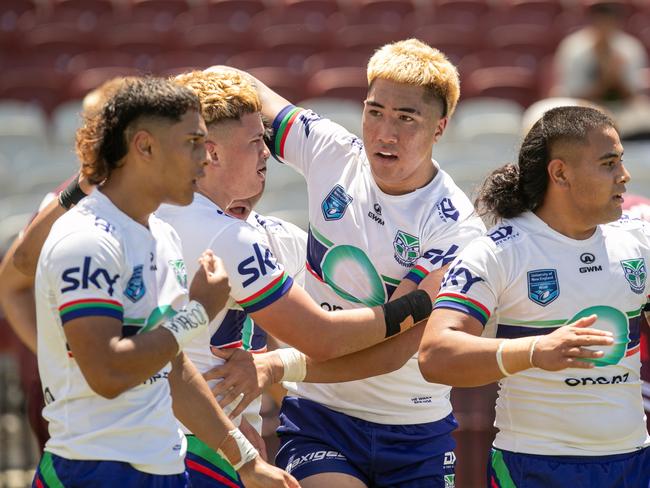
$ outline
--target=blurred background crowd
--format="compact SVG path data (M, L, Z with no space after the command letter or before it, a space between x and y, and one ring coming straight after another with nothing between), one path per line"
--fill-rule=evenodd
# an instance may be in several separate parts
M647 60L650 49L650 0L100 0L0 0L0 257L29 219L46 193L70 176L76 169L73 143L83 96L113 76L149 74L167 76L216 64L228 64L247 70L293 102L311 108L359 134L363 101L367 87L365 64L377 46L414 36L443 51L458 67L461 78L461 101L445 134L434 150L434 156L471 198L474 186L495 167L514 158L523 133L547 107L561 103L558 97L593 101L610 110L617 120L625 148L624 162L633 176L628 190L650 198L650 70ZM22 393L35 373L33 357L0 321L0 486L23 486L38 456L24 417L25 409ZM494 434L492 428L494 387L461 392L454 401L459 422L458 487L482 487L486 450ZM303 178L278 164L270 165L266 193L257 210L307 226L306 196ZM274 430L272 401L268 399L268 434Z

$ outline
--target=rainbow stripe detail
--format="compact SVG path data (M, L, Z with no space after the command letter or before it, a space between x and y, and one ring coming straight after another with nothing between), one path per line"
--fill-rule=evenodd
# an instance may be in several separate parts
M252 313L262 309L274 302L286 293L291 287L293 283L293 279L284 272L265 287L260 290L256 293L247 298L236 302L242 307L246 313Z
M409 279L417 284L418 284L430 273L426 269L419 265L414 266L405 277L405 279Z
M273 129L273 135L271 141L270 148L273 154L277 158L284 158L284 147L288 134L299 113L303 109L290 105L279 112L272 125Z
M489 309L479 302L462 295L453 293L440 293L434 303L434 309L450 309L462 312L476 318L484 327L491 315Z
M58 308L61 319L63 325L69 321L78 318L92 316L102 316L115 318L122 322L124 309L121 303L113 300L97 299L83 299L69 302L62 305Z

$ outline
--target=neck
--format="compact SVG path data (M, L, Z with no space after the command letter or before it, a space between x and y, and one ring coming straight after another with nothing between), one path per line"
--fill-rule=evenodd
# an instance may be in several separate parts
M125 214L142 225L148 228L148 221L150 214L154 212L162 202L153 192L147 193L142 184L142 180L135 178L130 174L127 178L123 167L117 169L112 172L110 178L101 185L100 191L110 199L113 204Z
M422 166L422 170L416 172L406 179L395 184L388 183L380 180L375 176L374 178L379 188L385 193L389 195L401 195L410 193L429 184L437 174L438 169L431 161L431 157L427 160L430 164Z
M201 185L200 182L196 191L214 203L218 206L224 211L226 210L230 202L227 196L221 194L217 191L211 189L210 187L214 187L214 185Z
M576 215L565 207L560 205L548 205L544 204L533 212L550 227L557 232L575 240L585 240L592 236L596 229L596 224L584 222L580 215Z

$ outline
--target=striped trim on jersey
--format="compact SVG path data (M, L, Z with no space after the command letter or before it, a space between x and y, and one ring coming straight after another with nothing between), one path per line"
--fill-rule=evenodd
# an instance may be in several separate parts
M64 486L60 480L55 470L51 453L45 450L39 464L35 479L35 486L38 488L64 488Z
M191 480L194 472L200 473L212 479L217 482L217 486L221 486L229 488L239 488L241 485L237 473L231 464L224 458L205 444L199 439L193 435L187 435L188 446L185 461Z
M426 269L419 265L414 266L405 277L405 279L408 279L418 284L430 273Z
M439 294L434 304L434 309L449 309L459 311L476 318L484 327L490 317L490 311L484 305L477 301L456 293L444 293Z
M517 488L509 471L508 467L503 458L502 452L493 448L490 462L491 466L490 481L490 488Z
M262 309L274 302L286 293L291 287L293 283L293 279L284 272L265 287L249 297L236 302L242 307L246 313L252 313Z
M123 320L123 307L121 303L113 300L97 299L82 299L69 302L62 305L58 308L62 325L71 320L78 318L92 316L104 316L118 319L121 323Z
M273 122L273 134L271 138L270 149L274 157L279 158L283 158L286 139L292 126L296 119L299 113L303 109L290 105L280 111Z

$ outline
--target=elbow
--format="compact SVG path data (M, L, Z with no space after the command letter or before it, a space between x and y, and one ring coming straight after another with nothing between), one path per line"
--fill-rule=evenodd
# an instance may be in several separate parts
M422 376L427 382L434 383L440 383L440 379L437 375L437 368L435 363L433 360L433 355L428 348L421 348L418 355L418 365L420 372Z
M324 362L336 358L340 356L337 352L335 347L310 346L305 348L301 351L314 361L319 362Z
M32 258L20 244L16 250L13 257L12 262L15 268L25 275L29 276L33 276L35 273L36 264Z
M89 386L98 395L109 400L114 399L124 392L129 389L129 385L112 375L107 375L99 379L92 379L86 378Z

